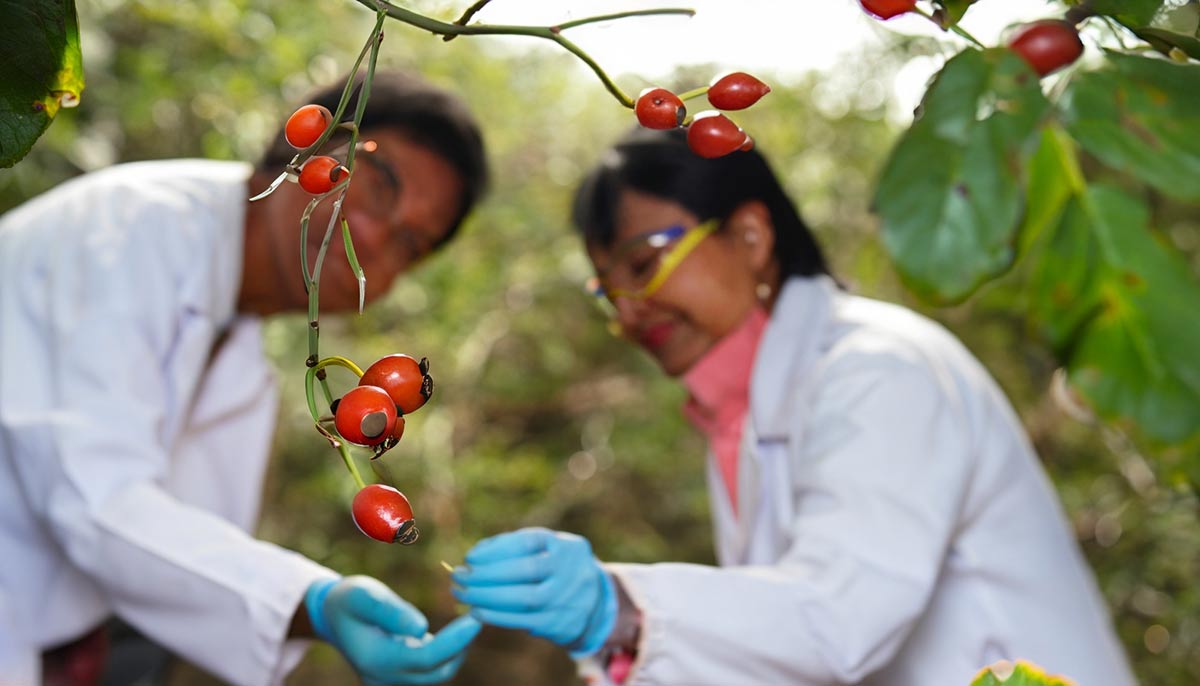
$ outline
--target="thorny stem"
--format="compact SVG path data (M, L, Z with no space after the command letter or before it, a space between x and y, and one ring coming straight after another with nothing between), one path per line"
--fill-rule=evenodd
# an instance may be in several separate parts
M394 19L441 36L448 40L459 35L519 35L545 39L555 42L586 64L601 81L607 90L624 106L630 109L634 107L634 100L623 92L596 61L585 51L561 34L563 30L588 24L637 16L672 15L694 16L695 10L688 8L669 8L629 11L578 19L551 26L469 24L444 22L382 0L355 0L360 3L379 11ZM469 15L487 3L483 0L463 14L465 19L470 20Z
M468 8L459 19L454 22L457 25L466 26L474 16L479 11L491 1L489 0L479 0ZM442 37L444 41L449 41L456 37L457 34L449 34Z

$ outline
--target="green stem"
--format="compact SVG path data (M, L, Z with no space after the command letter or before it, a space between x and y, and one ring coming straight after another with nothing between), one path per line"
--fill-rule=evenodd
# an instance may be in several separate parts
M710 86L702 86L682 93L677 96L683 101L687 101L706 94L709 90Z
M565 22L556 25L550 30L565 30L589 24L640 16L677 15L694 16L695 10L688 8L663 8L620 12L583 18Z
M320 414L316 405L315 396L313 388L315 377L317 370L315 366L307 368L305 379L305 386L306 398L310 413L314 421L319 423L320 419Z
M592 57L578 46L560 34L563 30L593 23L638 16L673 15L694 16L695 10L688 8L666 8L621 12L569 21L555 26L464 24L443 22L382 0L355 0L360 3L399 21L444 37L452 37L460 35L521 35L553 41L585 63L601 81L605 88L624 106L630 109L634 108L634 101L620 89Z
M983 43L957 24L952 24L948 27L944 26L931 14L919 7L916 7L910 11L922 16L944 31L947 30L951 31L968 41L980 49L985 49L986 47Z
M366 485L353 459L347 446L343 443L339 443L337 447L342 458L346 466L356 483L359 489L365 488Z
M570 40L559 34L554 34L551 38L569 52L573 54L587 65L600 80L608 92L614 96L623 106L629 109L634 109L635 101L623 92L593 58Z
M479 0L468 8L459 19L453 23L462 26L467 25L474 15L490 2L490 0ZM442 40L449 41L456 37L456 35L445 35Z

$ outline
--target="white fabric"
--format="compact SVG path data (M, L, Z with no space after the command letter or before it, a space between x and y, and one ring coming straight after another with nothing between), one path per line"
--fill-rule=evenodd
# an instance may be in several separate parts
M908 310L840 292L827 277L790 280L783 289L757 356L738 474L741 520L734 517L710 454L709 484L719 568L692 564L607 565L643 613L640 650L628 683L637 686L825 686L859 684L866 686L966 686L981 667L999 659L1027 659L1087 686L1132 686L1135 681L1113 630L1110 616L1053 491L1010 405L983 367L942 327Z
M236 316L234 308L241 277L243 223L249 166L204 160L126 164L76 179L0 217L0 632L0 684L36 684L40 650L74 638L115 613L176 653L236 685L278 684L302 657L305 641L285 641L286 631L309 583L334 573L290 551L252 538L277 407L274 379L262 352L259 321Z

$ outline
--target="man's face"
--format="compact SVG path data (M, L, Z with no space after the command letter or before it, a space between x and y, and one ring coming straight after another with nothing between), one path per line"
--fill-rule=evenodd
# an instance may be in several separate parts
M341 211L348 224L355 253L366 279L365 298L368 303L386 294L396 277L423 259L445 238L459 212L462 201L463 181L456 169L440 155L391 129L363 132L355 159L354 172ZM300 228L302 215L312 198L295 184L286 183L262 202L270 205L266 218L272 261L283 309L303 309L308 305L300 269ZM308 269L319 281L320 306L323 312L357 311L359 300L358 283L346 256L340 221L334 224L319 274L314 270L330 225L334 196L323 201L310 218L306 245ZM345 162L345 148L332 150L332 156Z

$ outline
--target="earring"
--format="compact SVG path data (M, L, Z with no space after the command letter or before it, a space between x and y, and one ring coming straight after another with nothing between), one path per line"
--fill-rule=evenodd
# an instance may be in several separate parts
M768 283L764 282L759 282L755 288L755 296L761 301L765 302L771 297L772 289Z

